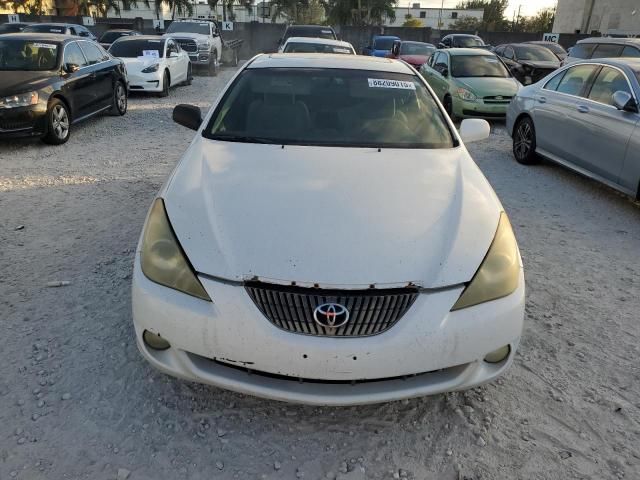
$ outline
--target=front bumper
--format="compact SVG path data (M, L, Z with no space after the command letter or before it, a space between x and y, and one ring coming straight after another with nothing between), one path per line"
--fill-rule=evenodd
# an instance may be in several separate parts
M193 53L189 52L189 58L192 65L197 66L208 66L214 59L213 55L208 51L200 51L197 53Z
M518 289L508 297L454 312L450 312L463 287L421 294L411 308L396 325L384 333L370 337L342 338L301 335L280 330L263 317L242 286L232 285L199 277L214 302L206 302L151 282L141 272L137 255L134 270L132 297L134 322L138 346L143 356L155 367L171 375L244 393L277 400L320 405L344 405L376 403L470 388L495 379L509 367L519 343L524 315L524 279L522 272ZM159 334L171 344L171 348L161 351L150 349L142 339L144 329ZM505 345L511 345L511 354L497 365L482 361L486 354Z
M155 92L160 92L163 90L162 79L164 71L163 70L159 70L156 72L146 74L142 73L134 73L128 72L128 86L130 92L140 91Z
M453 110L455 115L460 118L474 118L497 119L505 119L508 103L486 103L481 99L472 102L463 100L459 98L454 97L453 104Z
M42 102L36 105L8 109L0 108L0 138L9 138L35 136L40 136L46 134L46 103Z

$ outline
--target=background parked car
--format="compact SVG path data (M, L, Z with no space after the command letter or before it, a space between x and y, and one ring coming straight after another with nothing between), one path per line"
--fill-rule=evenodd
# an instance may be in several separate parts
M62 144L69 139L72 125L107 110L114 115L125 115L127 108L126 75L123 62L110 56L95 42L62 35L17 33L0 36L0 138L20 136L40 136L45 143Z
M362 50L362 55L382 57L386 57L390 54L393 43L400 40L400 38L396 36L375 35L373 36L369 45Z
M173 38L163 38L155 36L124 36L114 42L109 50L110 54L122 60L126 66L130 91L156 92L161 96L168 96L170 87L180 84L191 84L192 78L192 67L188 55Z
M559 44L555 42L547 41L529 41L524 43L528 44L539 45L544 47L548 49L555 54L560 61L564 60L567 56L567 51Z
M217 75L222 57L223 45L218 26L213 20L176 20L171 23L163 37L168 38L173 38L188 55L190 61L193 66L205 68L208 74L212 76Z
M449 34L442 38L437 47L441 49L446 48L483 48L488 47L480 37L476 35L466 34Z
M403 60L419 70L421 66L426 63L431 55L436 51L436 47L429 43L410 41L400 41L398 40L393 43L389 57Z
M438 50L430 57L429 62L422 67L420 71L444 105L446 111L453 119L466 117L495 118L504 118L508 104L521 86L495 54L482 49L466 48L455 48L444 50Z
M31 24L29 23L18 22L20 23L8 23L0 24L0 34L13 33L17 33L22 31Z
M600 61L584 61L567 66L547 80L521 89L509 107L507 117L507 128L513 139L513 152L517 161L524 164L537 163L542 156L614 187L640 200L640 115L638 105L640 94L640 59L604 59Z
M494 51L496 55L500 56L515 77L524 85L534 83L560 67L560 60L549 49L542 46L522 43L506 44L497 46Z
M352 45L348 42L330 39L299 37L289 37L281 49L282 53L317 53L340 54L348 54L355 55L356 53Z
M277 43L277 50L281 52L281 48L289 37L298 37L321 38L337 40L337 37L333 28L329 26L315 25L288 25L284 33Z
M83 37L92 40L97 40L97 37L92 32L82 25L61 23L39 23L35 24L32 24L24 28L22 31L26 33L47 33L69 35Z
M109 30L103 33L99 40L100 45L104 48L108 50L113 42L114 42L121 37L126 36L130 36L143 35L139 32L134 30L126 29L112 29L114 30Z
M636 58L640 56L640 38L620 38L598 37L594 37L578 41L575 46L570 49L567 57L564 61L564 65L584 59L628 57Z

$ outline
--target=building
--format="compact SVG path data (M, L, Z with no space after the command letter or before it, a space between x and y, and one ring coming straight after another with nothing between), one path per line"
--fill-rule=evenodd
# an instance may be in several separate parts
M625 35L640 36L640 0L558 0L553 29L553 33L598 33L604 35Z
M484 16L484 9L463 9L441 8L421 8L421 3L412 3L411 6L394 8L396 17L394 21L387 19L385 21L385 26L401 27L408 18L417 19L422 22L423 27L429 27L433 29L442 29L447 30L451 29L458 19L465 17L471 17L476 19L481 22Z

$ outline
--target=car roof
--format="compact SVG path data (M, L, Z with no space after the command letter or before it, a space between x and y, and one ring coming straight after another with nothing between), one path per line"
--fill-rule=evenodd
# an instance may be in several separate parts
M296 42L300 43L319 44L336 46L349 47L353 47L349 42L338 40L321 38L311 37L289 37L285 43Z
M374 38L379 39L391 39L391 38L395 39L399 39L400 37L393 35L374 35Z
M333 28L331 26L319 25L288 25L287 29L305 29L314 30L331 29L333 32Z
M378 71L407 74L415 75L414 71L404 62L386 58L357 55L290 53L284 54L261 54L257 56L251 61L247 67L249 69L268 68L309 68L332 69L345 69Z
M451 48L449 49L439 51L447 52L453 56L466 55L466 56L470 55L485 56L496 56L493 52L480 48Z
M606 37L592 37L584 39L578 41L577 44L588 43L609 43L618 44L635 45L640 47L640 38L628 38Z
M477 35L473 34L449 34L444 37L444 38L449 37L465 37L482 38Z
M31 32L17 32L15 33L3 34L1 39L16 39L38 41L47 41L61 43L67 41L89 40L81 37L62 34L49 33Z
M165 37L154 35L136 35L134 36L124 36L117 39L117 42L139 41L142 40L149 40L164 41L168 39L174 39L171 37Z
M427 42L413 41L407 41L403 40L402 43L411 44L417 44L430 46L435 48L435 45L432 44Z
M87 28L83 26L78 24L68 23L45 22L42 23L33 23L29 26L35 26L33 27L40 26L49 26L68 27L78 27Z
M109 29L102 33L117 32L133 32L137 30L129 29Z

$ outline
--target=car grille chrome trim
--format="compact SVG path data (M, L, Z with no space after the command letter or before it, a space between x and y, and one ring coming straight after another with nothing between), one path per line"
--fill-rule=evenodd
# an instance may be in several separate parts
M511 96L485 96L487 97L483 97L483 102L486 104L509 104L512 98Z
M186 38L175 38L174 36L174 39L180 46L183 50L189 53L197 53L198 51L198 46L195 40Z
M249 282L245 284L245 289L256 306L273 325L283 330L294 333L318 336L345 337L358 337L376 335L388 330L399 321L412 305L418 296L417 288L378 289L360 290L334 290L275 285L258 282ZM337 303L347 308L351 314L349 320L345 325L335 328L319 325L314 319L314 311L318 306L327 303Z

